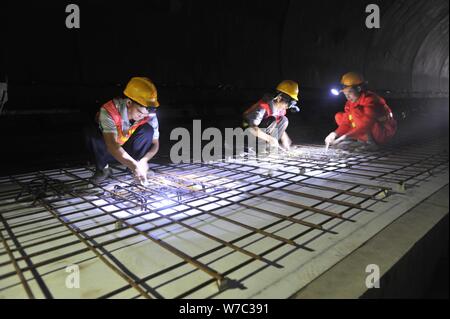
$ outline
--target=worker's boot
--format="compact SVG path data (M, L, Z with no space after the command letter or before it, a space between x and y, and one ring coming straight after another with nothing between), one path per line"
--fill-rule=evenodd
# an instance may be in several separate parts
M97 184L101 183L112 177L113 173L111 168L107 167L103 169L99 169L97 168L95 173L94 174L90 179L91 182Z
M362 143L362 147L361 145L357 150L357 151L366 152L375 152L379 150L379 148L378 144L376 144L371 134L369 134L368 139L368 141L364 143Z

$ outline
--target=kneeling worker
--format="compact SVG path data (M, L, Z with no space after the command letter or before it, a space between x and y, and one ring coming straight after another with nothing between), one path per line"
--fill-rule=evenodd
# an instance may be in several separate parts
M157 89L150 79L141 77L135 77L130 80L125 89L123 97L113 99L102 106L97 114L97 127L93 127L87 131L88 144L95 158L96 171L91 180L95 183L99 183L112 176L112 171L108 164L118 162L126 166L140 183L147 183L148 163L159 150L159 130L156 109L159 105L157 97Z
M300 111L297 105L298 99L299 87L297 83L293 81L287 80L280 83L277 87L275 93L267 94L260 100L243 113L244 123L244 127L250 127L250 132L258 138L267 142L271 148L279 148L281 143L281 148L285 150L289 150L292 142L286 132L289 122L286 114L288 109L294 112Z
M342 78L341 83L343 87L342 91L347 100L344 110L344 112L340 112L335 115L335 120L338 126L336 130L328 135L325 140L325 145L337 145L345 140L352 141L358 141L365 147L372 148L389 142L395 135L397 128L397 123L391 110L383 98L372 92L366 89L366 83L362 76L353 72L345 74Z

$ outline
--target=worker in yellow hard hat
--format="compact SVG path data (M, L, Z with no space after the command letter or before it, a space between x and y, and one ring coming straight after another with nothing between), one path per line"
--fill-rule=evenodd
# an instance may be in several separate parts
M355 72L349 72L342 76L341 83L344 88L340 91L344 94L347 100L344 111L336 114L335 118L338 128L327 136L325 140L326 145L338 145L346 140L350 142L355 141L359 142L364 147L374 149L379 145L385 144L391 140L395 134L397 129L397 124L392 111L384 99L373 92L367 90L366 85L367 84L362 75Z
M91 180L96 183L100 183L113 175L109 164L118 162L126 166L134 175L139 182L143 183L147 182L147 174L149 169L148 162L155 156L159 149L159 126L156 111L159 105L156 87L150 79L143 77L134 77L127 84L122 96L111 100L102 106L96 116L97 126L88 130L87 134L89 147L93 153L96 165L96 171Z
M286 132L289 122L286 116L288 110L295 112L299 112L299 107L297 106L299 90L298 83L290 80L285 80L278 85L274 93L264 95L264 97L243 113L244 123L244 127L248 127L252 134L268 143L272 148L276 148L280 147L285 150L289 150L292 142Z

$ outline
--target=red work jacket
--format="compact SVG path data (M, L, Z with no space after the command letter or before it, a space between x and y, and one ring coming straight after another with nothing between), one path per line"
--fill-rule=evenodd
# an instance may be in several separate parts
M338 136L346 135L350 138L365 142L369 142L370 135L376 144L385 144L395 135L397 128L397 123L393 116L392 110L388 106L383 98L370 91L364 91L356 102L347 101L344 111L336 114L335 119L338 126L337 130L335 131Z

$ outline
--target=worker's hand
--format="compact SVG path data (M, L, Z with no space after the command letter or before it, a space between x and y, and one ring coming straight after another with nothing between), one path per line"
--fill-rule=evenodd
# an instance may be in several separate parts
M337 137L337 134L334 132L330 133L325 139L325 143L327 146L332 145L334 144Z
M292 141L287 134L283 134L282 138L281 139L281 143L283 150L288 151L290 150L292 143Z
M139 183L143 184L143 185L147 183L147 173L149 168L148 163L146 160L140 160L142 161L138 161L135 168L133 172L136 179Z
M271 148L276 149L274 148L279 148L279 143L277 139L271 136L270 137L268 141L270 149Z
M277 153L280 147L279 143L277 139L271 136L270 135L266 145L266 151L269 153Z

